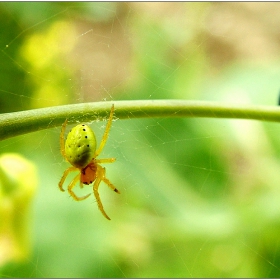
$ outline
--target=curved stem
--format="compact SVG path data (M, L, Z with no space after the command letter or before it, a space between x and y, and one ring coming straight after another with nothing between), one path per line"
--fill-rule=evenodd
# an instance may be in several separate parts
M280 108L276 106L259 106L217 103L218 102L197 101L166 99L168 100L145 100L115 101L84 103L59 106L9 113L0 115L0 140L6 139L15 136L40 130L54 127L61 126L66 118L70 124L76 121L83 122L91 121L108 117L112 104L115 104L115 117L121 119L142 118L165 117L193 117L224 118L247 119L266 121L280 122Z

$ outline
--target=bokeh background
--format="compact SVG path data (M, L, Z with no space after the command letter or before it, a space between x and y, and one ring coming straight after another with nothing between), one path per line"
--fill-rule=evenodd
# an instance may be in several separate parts
M59 148L60 127L45 130L2 141L0 147L0 187L0 276L18 278L75 278L198 277L235 277L280 277L280 124L240 120L164 118L121 120L115 119L102 157L117 157L117 162L107 165L107 176L122 193L118 196L103 183L100 188L100 194L105 210L112 220L108 221L100 214L93 196L82 202L76 202L66 193L59 192L58 184L63 172L69 165L62 158ZM218 101L233 104L251 104L277 106L280 86L280 3L210 3L82 2L10 2L1 2L0 7L0 112L4 113L81 102L172 98L177 99ZM100 142L106 122L90 123ZM22 168L13 163L9 169L3 156L13 153L13 160ZM81 190L77 187L76 194L87 194L92 188L86 187ZM16 200L11 186L22 191Z

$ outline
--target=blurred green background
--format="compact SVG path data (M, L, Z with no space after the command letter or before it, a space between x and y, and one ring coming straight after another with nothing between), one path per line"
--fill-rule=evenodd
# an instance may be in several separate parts
M101 158L116 157L116 163L106 165L108 178L122 193L118 196L103 183L100 188L100 194L105 210L112 220L108 221L100 214L93 196L82 202L76 202L66 193L59 192L58 184L63 172L69 165L62 158L59 148L60 127L29 134L2 141L0 147L1 154L16 153L34 164L39 174L32 176L27 173L24 180L35 186L34 179L38 175L38 185L32 201L26 200L28 211L24 211L11 202L15 222L8 232L6 228L7 211L0 211L0 276L16 278L76 278L197 277L201 278L250 277L259 278L280 277L280 125L253 121L190 118L148 119L115 120ZM280 3L178 3L72 2L1 2L0 7L0 112L4 113L65 104L109 100L163 99L167 98L218 101L234 104L253 104L277 106L280 83ZM100 142L106 122L93 122L91 126ZM17 239L21 254L12 254L14 236L21 236ZM11 197L0 194L0 202L2 210ZM86 187L82 190L77 187L76 194L86 194L92 188ZM22 177L15 186L21 189ZM0 179L3 185L3 173L1 168ZM23 228L16 226L24 220Z

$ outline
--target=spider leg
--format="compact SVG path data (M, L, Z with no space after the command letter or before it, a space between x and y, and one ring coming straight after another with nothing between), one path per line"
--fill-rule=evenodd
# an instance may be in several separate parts
M79 197L72 191L74 190L72 190L80 179L80 174L78 174L72 181L69 185L68 187L68 191L71 196L77 201L80 201L85 199L91 195L91 194L86 195L81 197Z
M66 158L65 153L65 142L64 137L67 123L67 119L66 119L62 126L60 136L60 150L63 157Z
M95 159L95 162L98 163L112 163L116 161L116 158L108 158L106 159Z
M94 184L93 189L94 195L96 199L97 203L99 209L106 219L111 220L107 214L105 212L101 201L100 198L98 190L100 183L102 178L101 177L97 177Z
M102 180L109 186L107 187L109 187L115 192L119 194L120 194L120 191L116 188L115 187L108 179L104 177Z
M78 169L75 167L70 167L68 168L64 171L64 172L62 177L59 183L59 186L60 190L64 192L65 191L62 186L63 186L63 184L65 180L69 173L74 171Z
M105 177L105 168L104 168L99 165L97 165L97 176L93 187L93 191L98 205L98 207L102 214L109 220L111 220L108 216L104 210L99 194L98 190L101 180L105 182L111 189L118 193L120 193L110 181L106 178Z
M105 130L103 135L102 140L99 147L96 151L94 157L95 158L100 154L104 147L106 143L109 133L110 128L112 123L114 111L114 103L111 108L110 114Z
M105 168L97 164L97 177L93 187L94 194L96 198L98 206L103 215L109 220L111 220L105 212L99 196L98 190L101 180L105 182L111 189L118 193L120 193L110 181L106 178L105 177Z
M100 169L100 173L102 173L102 181L107 184L107 186L113 190L115 192L119 194L120 194L120 191L105 177L105 173L106 171L104 167L98 166L98 169Z

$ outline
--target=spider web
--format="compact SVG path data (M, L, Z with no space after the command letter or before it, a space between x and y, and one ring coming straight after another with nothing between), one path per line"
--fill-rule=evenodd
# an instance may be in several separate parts
M105 210L112 220L107 222L99 211L93 195L83 202L76 202L66 193L60 192L57 185L64 171L69 165L63 159L59 150L60 127L2 141L1 152L19 152L37 165L40 181L32 210L31 229L31 253L24 262L5 265L0 271L3 277L92 278L215 277L280 277L279 230L279 136L279 125L242 120L190 119L175 118L170 119L152 119L114 120L108 140L100 158L117 157L116 163L105 165L108 179L122 192L118 196L102 183L100 187L100 196ZM278 3L228 3L100 3L3 3L0 7L14 33L8 33L1 47L2 67L8 65L11 76L0 88L3 112L81 102L171 98L224 101L230 103L247 103L276 105L280 68L273 62L278 60L277 13L280 7ZM106 124L105 120L90 124L100 143ZM86 186L82 189L76 188L77 196L93 191ZM18 84L11 83L17 70ZM72 177L68 177L65 185L69 184Z

